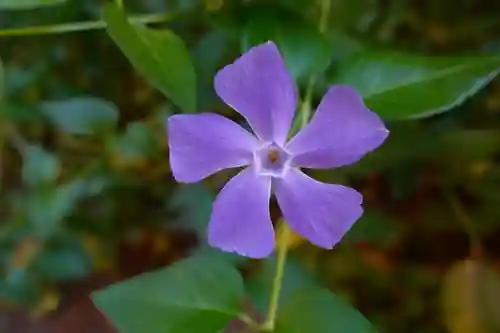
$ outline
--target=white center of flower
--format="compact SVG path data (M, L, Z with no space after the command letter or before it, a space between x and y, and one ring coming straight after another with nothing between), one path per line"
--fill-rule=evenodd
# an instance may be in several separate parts
M271 143L259 148L258 150L254 151L254 164L258 173L262 175L270 176L275 177L281 177L285 174L289 167L291 156L287 151L275 144Z

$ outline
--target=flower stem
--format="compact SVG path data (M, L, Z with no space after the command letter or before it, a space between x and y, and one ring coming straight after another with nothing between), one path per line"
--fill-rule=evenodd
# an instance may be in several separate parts
M310 117L311 109L310 105L311 103L314 88L316 81L316 76L312 74L309 79L308 84L306 88L304 100L301 110L301 122L303 128L308 122ZM331 8L331 0L320 0L321 13L319 23L319 30L321 34L325 34L328 27L328 19Z
M0 30L0 37L21 36L43 35L54 34L58 34L70 32L93 30L102 29L106 27L106 23L102 20L77 22L61 24L37 26L7 29ZM146 24L166 22L172 20L176 13L156 13L154 14L149 14L130 17L130 22L137 24Z
M278 245L277 262L275 275L273 283L273 287L268 310L267 318L265 322L261 328L265 331L273 331L275 326L276 316L277 312L284 273L284 269L286 261L287 256L290 233L291 232L287 224L283 220L281 227L282 227L281 232L278 239Z
M251 329L251 332L258 331L260 330L260 328L259 324L246 314L242 314L238 317L239 319L239 320L246 324L246 328Z
M328 27L328 18L330 13L331 7L331 0L320 0L321 12L321 14L319 24L319 31L323 34L325 33Z
M308 85L307 85L304 99L300 109L300 114L301 120L300 124L301 128L305 127L309 121L309 120L311 113L311 103L313 90L315 81L315 77L311 76L309 79Z
M115 3L118 8L123 8L123 0L115 0Z

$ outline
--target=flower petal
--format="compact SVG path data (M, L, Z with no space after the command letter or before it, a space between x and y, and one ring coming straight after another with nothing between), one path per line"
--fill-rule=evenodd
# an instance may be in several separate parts
M253 258L266 258L274 249L274 231L270 217L269 206L271 183L270 177L258 176L253 168L249 167L242 171L227 183L218 195L213 205L213 209L208 229L208 240L210 245L228 252L235 252L241 255Z
M291 140L287 147L288 151L294 155L294 164L302 167L323 169L352 164L360 159L367 153L375 149L385 141L389 132L379 117L365 106L360 95L353 89L344 85L338 85L331 88L324 97L310 123Z
M300 234L316 245L323 248L331 248L340 241L344 235L361 216L363 212L362 203L362 195L353 189L344 186L321 183L309 177L298 169L290 169L284 178L276 180L276 194L279 205L286 220L294 231Z
M257 139L247 131L234 122L218 114L206 113L199 114L187 114L170 116L167 127L171 169L174 177L177 181L187 183L196 182L222 169L247 165L252 161L253 156L252 151L258 144Z
M244 116L258 137L266 141L273 141L280 145L284 143L289 132L297 103L297 93L292 76L288 71L276 45L271 41L252 48L231 64L220 70L215 77L215 89L217 93L226 103Z

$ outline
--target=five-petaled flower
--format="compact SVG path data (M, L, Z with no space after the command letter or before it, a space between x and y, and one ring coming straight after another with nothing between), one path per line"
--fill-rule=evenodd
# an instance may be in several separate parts
M321 183L304 174L300 168L326 169L352 164L383 143L389 133L380 118L365 106L360 96L349 86L337 85L330 88L319 105L310 123L291 139L287 140L297 104L297 91L293 81L275 44L268 42L252 48L235 61L218 72L214 81L216 91L220 98L245 118L253 130L252 134L231 120L220 115L211 113L173 115L168 120L167 130L169 138L170 162L174 178L179 182L188 183L197 182L223 169L246 166L241 172L228 181L215 200L208 229L208 239L211 246L253 258L264 258L273 251L275 238L269 210L271 191L275 194L284 217L292 229L319 247L332 248L343 236L363 213L362 195L353 189L344 186Z

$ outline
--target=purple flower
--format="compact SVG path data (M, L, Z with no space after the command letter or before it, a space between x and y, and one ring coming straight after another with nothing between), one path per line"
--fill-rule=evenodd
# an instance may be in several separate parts
M376 114L366 108L360 96L351 87L340 85L331 87L321 102L310 123L291 139L287 140L297 104L297 93L294 83L275 44L268 42L251 49L234 62L218 72L215 78L215 90L223 101L247 119L255 136L231 120L217 114L209 113L173 115L168 120L168 128L171 168L176 181L186 183L197 182L223 169L246 166L240 173L228 181L215 200L208 230L208 239L211 246L253 258L264 258L273 251L275 238L269 210L270 195L274 192L285 219L292 229L319 247L332 248L343 236L363 213L362 195L353 189L344 186L321 183L304 174L299 168L327 169L352 164L383 143L389 132Z

